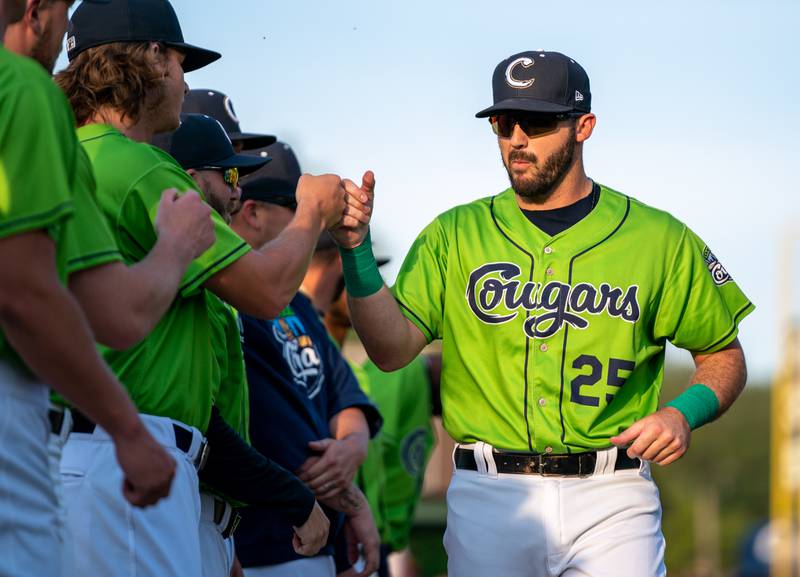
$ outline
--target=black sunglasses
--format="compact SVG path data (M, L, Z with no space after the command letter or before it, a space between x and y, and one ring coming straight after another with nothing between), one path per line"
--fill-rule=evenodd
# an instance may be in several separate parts
M528 113L520 111L514 111L491 116L489 119L494 133L502 138L509 138L512 134L515 125L519 125L522 131L530 138L536 137L554 131L558 126L559 122L571 118L577 118L586 113L575 112L571 112L559 114Z

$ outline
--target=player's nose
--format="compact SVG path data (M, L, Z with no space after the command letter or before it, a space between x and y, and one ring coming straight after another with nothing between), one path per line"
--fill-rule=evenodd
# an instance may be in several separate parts
M528 143L528 137L526 133L521 128L518 123L515 123L512 130L510 137L510 144L516 148L524 148Z

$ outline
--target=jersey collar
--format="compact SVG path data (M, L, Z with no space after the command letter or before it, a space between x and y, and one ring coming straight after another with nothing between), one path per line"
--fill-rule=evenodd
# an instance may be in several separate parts
M82 126L77 129L77 133L78 139L81 143L98 138L110 135L116 135L123 136L122 133L111 125L94 123Z

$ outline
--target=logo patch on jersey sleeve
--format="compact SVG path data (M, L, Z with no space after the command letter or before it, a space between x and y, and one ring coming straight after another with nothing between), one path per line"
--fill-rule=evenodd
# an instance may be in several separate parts
M711 251L708 246L705 246L703 250L703 257L714 282L718 286L722 286L733 279L723 266Z

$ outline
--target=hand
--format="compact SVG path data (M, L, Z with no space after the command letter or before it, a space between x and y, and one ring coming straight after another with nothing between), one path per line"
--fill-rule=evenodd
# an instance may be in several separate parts
M169 495L172 480L175 474L176 465L173 458L155 440L140 421L140 425L133 434L115 437L114 440L117 458L125 477L122 488L124 497L133 505L139 507L146 507Z
M329 229L340 221L345 208L345 189L340 177L330 174L315 176L305 174L300 177L296 190L296 198L298 205L298 210L302 207L311 206L317 210L322 220L325 229Z
M203 201L196 191L188 191L179 195L176 189L167 189L162 194L156 219L156 228L159 238L174 244L174 250L185 255L188 260L193 260L201 255L214 244L216 239L213 222L210 217L212 208Z
M326 544L328 538L329 526L329 520L317 502L315 502L314 507L307 521L300 527L294 527L293 548L297 554L311 557L317 554L322 547Z
M245 577L244 571L238 558L234 553L234 559L230 573L230 577Z
M347 192L347 206L340 222L330 232L339 246L349 249L359 246L367 235L373 210L375 179L374 175L370 170L363 175L361 187L357 187L352 181L348 180L343 181Z
M354 566L339 575L343 577L366 577L377 571L380 563L380 539L370 508L365 502L357 513L347 518L344 526L348 549L348 560L353 566L363 554L365 564L359 572Z
M329 438L310 442L309 447L315 451L322 452L321 456L310 457L297 471L297 476L310 487L319 500L327 500L337 495L351 484L359 467L366 457L366 443L362 443L357 436L349 436L339 440Z
M640 458L663 466L671 463L680 458L689 449L691 430L683 414L675 408L666 407L636 422L620 434L610 439L613 444L621 448L628 446L627 455L632 458Z

